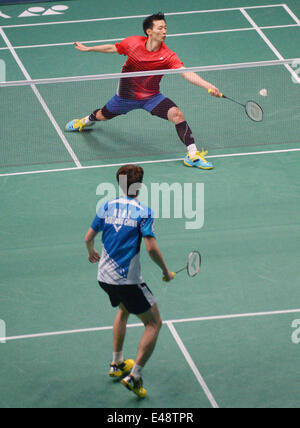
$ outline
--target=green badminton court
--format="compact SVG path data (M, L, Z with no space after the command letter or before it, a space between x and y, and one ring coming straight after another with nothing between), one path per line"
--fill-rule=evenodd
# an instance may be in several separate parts
M64 131L65 123L76 117L82 117L101 107L114 95L118 82L115 78L78 80L83 76L118 74L126 58L117 55L85 54L73 49L74 40L90 44L115 43L130 35L142 35L142 18L163 9L159 0L135 2L79 0L0 6L0 50L1 78L12 84L0 87L1 97L0 187L1 191L0 244L0 408L172 408L299 408L300 292L300 225L300 169L300 84L300 5L296 0L280 4L270 0L238 0L164 1L163 6L168 26L167 45L177 53L187 67L219 66L200 74L229 96L244 101L252 98L264 108L264 121L256 124L247 118L242 108L225 100L218 100L176 75L164 76L161 91L177 103L184 112L199 146L208 150L207 159L213 162L215 168L209 172L183 166L185 151L172 125L140 110L97 126L90 132L71 134ZM112 326L115 312L96 282L97 266L88 263L84 237L94 217L104 183L115 185L115 174L119 166L130 161L144 167L146 188L163 183L183 190L170 193L171 209L170 219L158 214L155 224L158 244L171 270L180 269L190 251L196 249L202 253L202 271L192 280L182 273L170 284L163 284L159 270L151 261L142 244L141 257L143 277L156 297L164 323L154 354L145 368L143 376L148 395L142 402L107 375L112 353ZM188 183L195 211L197 185L201 184L203 223L199 229L187 228L188 217L175 218L174 212L180 203ZM134 358L143 327L133 315L129 321L124 352L126 358ZM263 87L269 91L266 98L258 94ZM52 79L79 77L71 82ZM12 85L17 81L28 81L23 85Z

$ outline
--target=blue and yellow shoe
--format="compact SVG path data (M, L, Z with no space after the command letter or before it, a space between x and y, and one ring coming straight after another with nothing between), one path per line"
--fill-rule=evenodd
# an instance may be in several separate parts
M136 379L131 375L125 377L121 382L126 388L133 392L140 398L145 398L146 396L146 390L143 386L143 383L142 378Z
M188 153L184 160L184 164L187 166L192 167L208 170L212 169L213 167L212 163L208 162L205 158L205 155L209 152L202 150L202 152L197 151L194 156L195 157L191 157Z
M89 127L93 126L96 123L94 122L89 123L91 124L86 124L84 121L84 119L75 119L66 124L65 130L69 132L82 132L83 129Z
M119 378L130 372L133 367L135 363L135 361L131 359L127 359L129 360L124 360L124 362L120 364L111 363L110 366L109 376L115 378Z

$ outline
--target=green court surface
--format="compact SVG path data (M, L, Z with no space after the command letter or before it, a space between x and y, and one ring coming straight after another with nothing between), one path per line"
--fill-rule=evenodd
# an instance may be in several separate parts
M0 162L1 219L0 270L0 408L62 407L73 408L232 408L296 408L300 407L298 369L299 344L292 340L292 321L300 319L299 290L300 227L299 222L300 188L299 84L292 82L292 68L281 65L261 67L211 71L201 74L229 95L241 100L255 98L265 110L264 122L257 124L247 119L241 108L224 100L213 99L178 76L165 76L161 90L181 106L199 143L209 150L208 157L215 167L211 172L187 168L181 163L185 153L172 125L139 110L80 134L64 133L65 122L75 117L80 117L103 105L116 92L117 80L94 81L2 87ZM115 313L96 281L97 266L88 263L84 237L95 215L97 204L102 196L97 190L102 183L114 183L117 166L134 161L144 167L147 190L155 183L179 184L182 191L171 195L171 219L158 215L155 226L158 243L171 270L179 269L190 251L197 248L202 254L202 272L192 280L181 274L170 284L163 284L159 270L150 260L143 245L141 256L143 277L156 297L164 323L155 352L144 370L144 382L149 395L142 402L106 375L112 354L112 325ZM97 43L141 33L142 17L162 8L160 1L127 4L117 1L104 5L94 0L58 2L70 6L62 15L19 17L30 5L1 6L0 11L12 17L0 19L0 58L7 63L7 81L113 73L119 72L125 58L117 55L83 55L71 47L74 40ZM225 1L187 1L183 4L177 1L164 2L169 34L167 45L176 51L187 67L299 58L300 7L297 1L289 0L284 7L271 0ZM204 225L199 229L188 229L185 224L197 218L174 218L174 207L178 207L188 182L191 186L194 211L196 206L196 184L204 184ZM126 358L134 358L143 329L136 317L131 316L124 350ZM263 99L258 93L261 88L268 88L269 96ZM47 12L52 4L41 3Z

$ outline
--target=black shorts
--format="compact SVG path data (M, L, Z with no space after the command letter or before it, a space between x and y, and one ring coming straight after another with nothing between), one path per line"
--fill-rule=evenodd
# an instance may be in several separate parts
M126 285L117 285L107 284L99 281L100 287L108 294L112 306L115 307L119 306L121 302L124 305L128 312L136 315L141 314L149 310L156 302L154 297L151 291L145 283L140 284Z

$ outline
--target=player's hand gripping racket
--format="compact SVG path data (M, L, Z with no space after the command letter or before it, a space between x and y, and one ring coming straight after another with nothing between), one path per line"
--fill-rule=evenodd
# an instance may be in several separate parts
M201 266L201 256L199 252L197 251L192 251L188 256L188 260L186 265L181 269L176 272L173 272L174 276L183 271L186 270L189 277L194 277L199 273ZM165 277L163 277L163 281L167 281Z
M249 118L253 121L257 122L261 122L263 119L264 114L263 110L260 105L255 102L251 100L247 101L245 105L233 99L228 97L221 93L221 97L228 100L238 104L244 107L246 113ZM213 89L209 89L208 92L211 93Z

